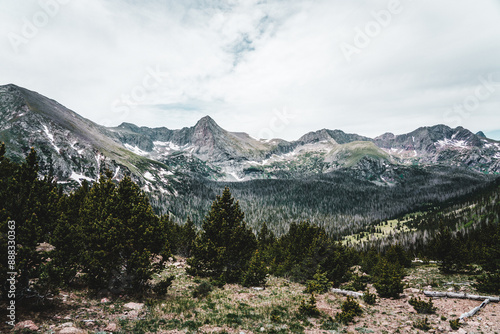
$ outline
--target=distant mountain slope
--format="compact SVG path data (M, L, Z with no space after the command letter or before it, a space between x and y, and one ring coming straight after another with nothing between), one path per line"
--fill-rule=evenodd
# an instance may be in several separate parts
M168 171L168 167L156 161L137 155L124 147L116 137L113 132L82 117L58 103L32 91L12 85L0 86L0 141L5 142L11 158L18 161L22 160L30 147L34 147L39 155L41 170L46 174L51 168L61 184L69 183L75 186L84 180L93 181L98 179L100 174L106 169L112 171L117 179L128 173L135 181L142 185L147 185L149 175L156 174L160 171ZM164 178L159 181L168 187L168 180Z
M500 170L500 143L460 127L453 129L444 125L420 128L408 134L398 135L387 133L374 139L337 130L324 129L306 134L296 141L274 140L257 140L245 133L230 132L222 128L209 116L203 118L193 126L177 130L142 127L127 123L111 128L100 126L42 95L14 85L0 86L0 140L6 143L9 157L20 162L31 147L35 147L40 158L41 172L46 175L52 169L58 182L68 189L74 188L84 180L95 181L104 170L110 170L117 180L128 174L149 194L152 204L158 213L170 212L177 220L184 220L189 215L199 222L216 194L226 185L230 185L241 199L243 207L253 212L247 214L250 224L255 225L264 220L285 226L285 221L309 219L323 223L342 231L340 225L349 223L357 228L375 219L383 219L425 204L466 194L488 183Z

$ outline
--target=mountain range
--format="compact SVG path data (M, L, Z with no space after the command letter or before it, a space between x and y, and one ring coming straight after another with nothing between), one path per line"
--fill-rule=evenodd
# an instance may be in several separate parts
M273 214L282 224L288 219L321 219L325 223L350 219L366 222L375 219L384 219L431 201L447 200L455 196L461 196L491 181L500 171L500 142L485 137L482 132L474 133L462 127L452 128L442 125L419 128L407 134L397 135L386 133L374 138L327 129L311 132L294 141L256 139L245 133L231 132L222 128L209 116L202 118L192 127L174 130L165 127L157 128L140 127L127 122L115 127L104 127L84 118L53 100L32 91L11 84L0 87L0 142L6 142L8 157L20 162L32 146L37 150L42 174L52 171L59 184L68 189L76 188L84 180L94 182L105 169L111 170L117 180L128 174L149 194L153 205L159 213L169 213L183 220L189 215L199 219L210 202L210 198L225 185L231 185L241 196L243 205L257 211L256 205L279 190L289 192L290 197L279 205L261 204L274 212L248 218L255 220L272 220ZM338 202L328 197L329 190L323 193L326 197L317 203L313 201L301 211L291 199L296 196L323 196L317 192L324 187L343 187L374 193L370 196L354 193L346 200L353 201L360 196L371 203L377 199L391 201L411 184L415 193L422 193L422 189L428 189L431 194L414 198L397 209L391 204L392 209L375 215L372 209L353 210L320 208ZM263 195L259 189L272 186L272 191ZM353 182L360 186L351 187Z

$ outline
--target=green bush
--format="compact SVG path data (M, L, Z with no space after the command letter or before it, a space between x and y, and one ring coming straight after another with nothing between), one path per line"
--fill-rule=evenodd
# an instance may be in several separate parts
M351 282L347 285L345 287L346 290L355 291L363 291L366 289L367 285L366 281L364 278L357 275L355 275L353 281Z
M193 298L203 298L209 295L212 290L213 292L213 287L209 282L205 281L204 281L197 286L196 286L192 293Z
M318 268L316 273L313 277L313 280L311 280L307 281L307 286L305 292L308 293L315 293L322 294L328 292L328 290L332 287L332 283L328 280L327 274L321 272L320 268Z
M482 275L478 277L474 286L477 290L482 292L496 294L500 294L500 273L487 273L489 274Z
M428 302L421 300L419 296L417 300L417 298L412 298L409 300L409 304L413 306L417 313L424 314L434 314L437 308L433 305L432 299L430 297Z
M316 303L316 299L313 293L311 296L308 302L306 304L305 300L302 300L298 311L300 316L301 315L312 317L317 317L321 314L317 308Z
M459 319L454 319L456 320L450 320L449 323L452 330L458 330L460 328L461 324L459 323Z
M347 297L347 299L341 306L341 312L336 314L335 319L336 321L340 323L347 324L353 321L355 317L360 315L362 314L362 310L358 302L356 301L351 297Z
M281 306L276 306L271 310L270 315L271 321L275 323L283 323L284 320L287 316L287 311L285 307Z
M415 328L420 329L426 331L430 330L433 327L431 327L427 317L423 318L425 319L420 319L414 322L413 325Z
M172 275L164 279L159 282L153 287L153 291L159 296L165 296L167 293L168 288L171 286L173 281L174 281L175 277L176 276Z
M373 294L368 291L365 291L362 297L363 301L370 305L374 305L376 302L376 294Z
M333 318L329 316L328 318L323 320L321 324L320 329L331 331L333 331L338 330L339 326L339 325Z

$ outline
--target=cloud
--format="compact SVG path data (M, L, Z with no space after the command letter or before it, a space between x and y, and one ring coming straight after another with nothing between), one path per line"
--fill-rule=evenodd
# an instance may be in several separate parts
M256 137L263 134L294 140L309 131L325 128L337 128L373 137L387 131L402 133L421 126L445 123L493 133L500 121L500 42L500 5L492 0L479 0L472 4L445 0L438 2L401 0L393 12L394 1L268 0L190 1L60 0L21 1L5 0L0 5L0 27L1 31L0 76L5 83L15 83L53 98L93 121L114 125L126 121L140 125L176 128L193 125L200 117L209 114L223 127L233 131L245 131ZM37 33L15 51L8 37L13 33L22 36L23 25L45 9L48 3L58 3L57 11ZM346 44L355 45L360 33L368 36L368 42L347 60L341 46ZM482 79L494 74L494 83L485 89ZM149 80L152 70L162 75L158 81ZM284 110L293 117L277 122ZM475 98L478 105L466 105ZM478 90L483 93L480 98L475 97Z

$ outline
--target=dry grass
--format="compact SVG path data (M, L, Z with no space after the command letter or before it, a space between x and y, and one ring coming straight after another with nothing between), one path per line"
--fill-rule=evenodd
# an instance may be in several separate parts
M266 290L257 290L236 285L227 285L222 289L215 288L205 298L192 298L192 291L201 281L187 275L184 269L185 261L170 262L163 275L177 275L165 298L117 296L104 300L102 296L90 298L88 291L62 292L58 298L59 302L57 308L23 314L19 320L32 320L39 326L42 333L59 333L68 323L89 333L102 333L112 323L117 325L116 333L319 333L423 333L412 325L426 316L417 314L407 301L414 296L423 298L422 289L474 292L466 275L442 276L434 265L420 265L409 270L406 278L407 286L401 299L378 299L376 305L371 306L359 301L364 313L347 326L328 321L329 317L334 318L345 297L329 293L317 296L317 306L321 313L320 318L309 318L299 315L297 311L302 299L308 299L308 295L304 294L304 286L281 278L270 277ZM448 323L481 303L476 301L445 299L434 299L434 304L437 308L436 314L427 316L433 332L442 333L452 332ZM500 333L500 305L491 303L462 327L467 333ZM141 310L127 309L126 302L145 303ZM374 292L373 286L369 285L369 289Z

